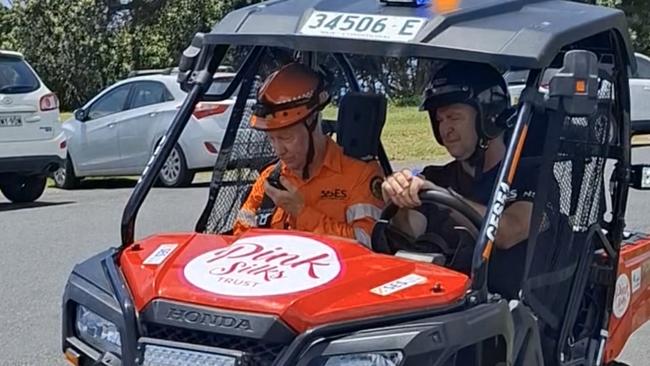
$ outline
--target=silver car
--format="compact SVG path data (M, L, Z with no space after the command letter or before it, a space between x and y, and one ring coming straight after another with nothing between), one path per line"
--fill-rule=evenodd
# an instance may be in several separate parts
M74 113L74 117L64 122L63 128L67 135L68 153L65 166L53 175L56 185L67 189L74 188L81 178L95 176L110 176L137 175L141 173L157 145L165 133L186 95L180 88L174 74L153 74L128 78L107 88ZM231 99L217 103L202 103L198 105L160 175L159 180L162 185L169 187L185 186L191 183L197 171L211 170L215 162L235 99ZM229 73L217 73L209 94L221 93L229 85L235 74Z

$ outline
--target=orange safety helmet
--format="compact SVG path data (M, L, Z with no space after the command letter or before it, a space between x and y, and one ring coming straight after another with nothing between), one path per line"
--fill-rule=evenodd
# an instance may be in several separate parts
M284 66L269 76L259 90L253 116L251 120L251 127L260 130L275 130L284 128L305 121L316 112L320 111L330 102L330 96L326 89L326 84L324 76L301 63L293 62Z

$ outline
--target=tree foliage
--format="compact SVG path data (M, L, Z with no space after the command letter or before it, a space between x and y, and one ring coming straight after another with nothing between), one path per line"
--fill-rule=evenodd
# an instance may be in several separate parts
M0 48L16 50L22 52L48 86L58 94L63 109L72 109L80 106L99 91L114 82L125 77L130 70L168 67L176 65L182 51L189 43L196 32L207 31L230 10L256 2L255 0L133 0L124 5L118 0L27 0L15 3L11 8L0 7Z
M207 31L220 19L231 10L261 1L259 0L15 0L10 8L0 7L0 48L22 51L47 85L59 96L63 109L72 109L80 106L99 91L114 82L125 77L129 71L136 69L163 68L176 65L181 53L196 32ZM365 89L384 92L398 103L411 104L416 102L431 69L429 63L388 58L355 57L353 62L360 73L359 77ZM639 52L650 52L650 12L645 0L595 0L600 4L621 9L627 13L634 46Z
M627 17L630 33L633 43L634 49L639 52L647 54L650 54L650 23L648 23L648 19L650 19L650 8L648 0L597 0L600 5L618 8L624 11Z

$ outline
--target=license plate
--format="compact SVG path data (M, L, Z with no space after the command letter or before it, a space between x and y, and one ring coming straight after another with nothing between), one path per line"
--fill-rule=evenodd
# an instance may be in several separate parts
M22 126L22 120L21 116L14 115L11 115L7 116L0 116L0 127L13 127Z
M364 39L373 40L407 42L413 40L419 31L428 20L424 18L370 15L362 14L352 14L333 12L327 12L315 11L311 15L307 22L303 26L300 32L305 35L324 36L342 38Z

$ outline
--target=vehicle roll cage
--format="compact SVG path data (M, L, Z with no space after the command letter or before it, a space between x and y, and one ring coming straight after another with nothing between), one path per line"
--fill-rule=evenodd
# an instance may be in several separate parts
M134 243L135 224L138 212L146 196L152 187L161 169L188 121L196 104L202 101L218 102L230 98L241 83L240 94L245 95L252 88L255 76L267 46L253 46L233 80L223 93L216 95L205 95L212 80L212 75L216 72L228 49L229 45L217 45L204 42L204 34L198 34L184 53L179 66L178 80L182 87L188 94L167 132L155 150L132 194L123 213L121 227L122 249ZM531 95L531 98L522 98L507 148L504 163L500 166L497 179L487 207L488 209L474 251L471 275L471 290L468 298L471 303L479 304L487 301L487 272L490 255L493 249L494 234L498 228L502 212L494 208L501 206L515 175L534 109L540 107L534 102L539 100L539 95L535 96L537 89L529 86L539 85L541 70L532 70L527 81L528 87L524 95ZM629 142L624 136L629 130L629 124L624 122L621 130L622 151L621 161L616 171L618 182L614 195L618 198L615 203L614 214L618 224L610 233L613 243L620 243L623 234L625 207L620 202L625 202L629 177ZM229 123L215 167L214 174L223 174L227 167L229 152L234 142L239 123ZM349 60L344 53L331 54L343 73L352 91L359 91L359 85ZM386 153L380 143L379 159L385 172L392 172ZM241 116L246 104L246 98L237 98L233 111L233 116ZM617 65L624 65L624 46L614 40L619 56L616 61ZM629 111L629 95L620 87L621 83L617 83L619 102L627 102ZM207 215L203 215L196 227L199 232L204 225ZM310 60L316 59L314 52L304 52L303 55ZM220 181L219 175L212 178L212 185ZM622 79L624 72L619 74L617 82Z

